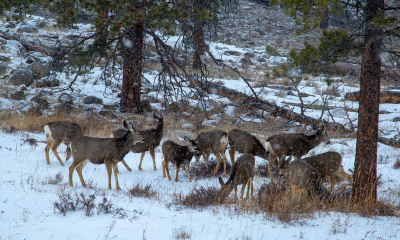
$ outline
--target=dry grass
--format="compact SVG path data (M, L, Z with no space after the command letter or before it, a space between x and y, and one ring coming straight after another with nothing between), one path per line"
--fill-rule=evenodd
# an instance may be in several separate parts
M198 164L191 164L190 171L194 179L201 179L214 178L223 174L223 169L224 165L222 160L216 175L213 175L212 173L216 167L217 161L216 159L211 160L209 159L207 167L204 162L202 162ZM229 175L232 166L231 163L227 161L226 167L226 171ZM204 161L202 157L200 161Z
M202 209L208 207L218 205L220 201L219 200L219 191L220 190L215 187L203 187L197 188L197 187L192 190L192 192L185 196L183 196L180 194L175 194L174 197L174 202L182 205L189 208L198 208Z

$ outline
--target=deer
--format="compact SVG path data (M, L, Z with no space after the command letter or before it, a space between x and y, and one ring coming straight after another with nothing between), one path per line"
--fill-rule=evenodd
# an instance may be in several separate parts
M131 146L133 147L129 150L134 153L141 153L141 157L140 162L138 167L139 171L142 171L142 162L146 152L149 152L151 156L153 161L154 171L157 171L155 160L155 149L159 146L161 141L163 137L164 121L162 116L159 117L153 113L153 117L156 122L156 129L151 129L140 131L137 133L143 137L143 141ZM112 133L111 137L121 137L128 131L125 129L118 129ZM124 159L121 163L125 166L128 171L133 171L127 164Z
M283 175L288 175L289 182L291 187L292 193L296 193L299 187L301 191L307 191L308 195L315 196L322 196L322 194L327 193L322 184L323 177L317 170L305 161L299 160L295 160L287 164L286 170Z
M225 184L223 180L220 176L219 179L219 183L221 184L221 188L219 192L221 202L225 200L227 196L231 193L234 188L235 192L235 202L237 198L237 186L242 184L241 195L242 202L243 200L244 191L247 185L247 193L244 202L246 202L249 197L249 190L251 189L250 199L252 198L253 192L253 183L255 163L255 157L250 154L243 154L233 163L231 171L230 176Z
M144 138L136 133L134 132L132 124L127 122L124 119L123 124L124 128L128 130L126 132L122 137L114 138L99 138L86 136L82 136L74 139L70 144L71 152L73 158L73 162L69 168L69 182L71 187L73 187L73 180L72 178L75 168L77 172L83 187L87 187L82 175L82 170L88 162L95 164L105 164L108 176L108 189L111 189L111 176L113 169L114 171L116 189L121 191L118 181L118 172L117 163L123 160L124 156L128 153L133 145L141 142Z
M226 177L226 165L227 160L225 154L228 144L228 136L226 132L221 130L216 130L212 131L199 133L195 140L200 154L195 154L196 161L199 161L201 154L203 157L206 165L208 166L208 160L211 152L213 153L217 159L217 164L212 174L216 176L222 159L224 166L224 171L223 176Z
M329 176L331 184L331 191L332 193L336 184L336 178L342 179L346 179L348 182L353 183L353 179L351 175L345 172L342 165L342 157L340 153L331 151L301 159L306 162L320 173L323 179Z
M265 144L265 148L269 153L270 156L268 164L268 168L270 175L270 180L273 184L272 173L272 166L278 158L278 169L290 162L292 156L294 156L296 160L300 160L302 156L308 153L312 149L316 147L322 142L331 143L324 127L318 130L315 134L310 135L306 135L302 133L279 134L271 136L266 140ZM290 156L286 162L285 160L285 156Z
M44 126L44 131L46 136L47 144L45 148L45 152L46 160L47 164L50 164L49 155L50 148L62 166L64 166L64 164L57 152L57 149L62 142L67 145L66 153L67 153L66 157L66 161L68 161L71 155L69 146L70 142L76 138L84 135L81 127L77 124L72 122L64 121L56 121L48 123Z
M162 145L162 152L164 159L162 162L163 174L163 178L167 177L165 173L166 172L170 181L171 179L169 172L169 168L168 166L169 162L176 164L176 173L175 182L178 182L178 175L180 167L183 163L187 171L189 182L191 182L190 172L189 168L190 162L194 154L198 152L196 141L192 140L185 136L184 139L189 142L188 146L183 146L176 143L170 140L165 141Z
M236 151L240 153L247 153L256 156L260 157L268 161L269 159L269 152L264 148L263 144L259 141L257 137L245 131L237 129L234 129L228 132L229 153L233 165ZM270 172L270 176L272 175Z

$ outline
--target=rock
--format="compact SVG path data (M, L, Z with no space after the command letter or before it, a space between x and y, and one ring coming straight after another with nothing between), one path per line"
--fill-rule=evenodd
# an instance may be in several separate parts
M28 68L32 71L34 79L40 79L44 77L47 77L50 73L50 72L47 66L45 66L42 64L38 62L33 62L32 64L28 65Z
M9 58L11 57L5 56L0 56L0 62L10 62L11 59Z
M56 104L54 108L55 109L55 113L59 115L62 114L66 114L70 115L74 108L73 105L67 102L61 102L57 104Z
M34 81L34 79L33 74L31 70L24 66L16 69L12 75L10 77L8 81L10 84L18 86L23 84L27 86L30 86Z
M58 101L60 103L64 103L73 104L73 96L69 94L65 93L63 93L59 96Z
M11 22L7 22L9 23L5 26L8 28L11 28L12 29L16 27L16 24L15 23L10 21Z
M253 65L253 63L250 58L245 58L247 57L240 59L240 63L244 64L245 65Z
M282 64L287 62L287 58L285 57L275 56L271 56L269 60L270 60L270 64L277 66L281 65Z
M9 110L12 109L12 102L8 99L0 97L0 109L1 111L5 110Z
M0 76L2 76L6 74L7 72L7 65L4 63L0 63Z
M105 117L110 118L114 118L114 119L118 117L111 111L109 110L102 110L101 112L100 110L98 114Z
M83 101L84 104L103 104L103 100L97 97L93 96L90 96L86 97Z
M255 53L253 52L246 52L245 54L244 52L244 57L249 58L254 58L255 57Z
M395 119L394 117L392 121L395 122L400 122L400 117L395 117Z
M25 32L26 33L36 33L38 32L38 28L36 26L30 25L23 25L16 31L19 33Z
M42 78L44 79L39 79L36 83L36 87L40 88L49 87L55 87L60 85L60 81L58 79L54 78Z
M21 90L17 90L13 92L12 92L10 96L11 99L14 100L24 100L26 97L25 93L23 93L25 92Z
M17 55L23 57L24 57L27 55L27 51L25 47L19 42L15 40L7 40L7 44L3 45L5 51L12 55Z
M35 96L29 100L37 103L38 103L38 107L39 107L41 111L46 109L50 106L49 105L48 101L44 98L39 96Z
M253 38L258 38L262 37L260 33L259 32L254 30L250 30L249 32L249 36Z
M38 19L39 20L35 20L34 23L37 28L42 28L46 27L46 22L44 20Z
M225 51L224 54L227 55L239 56L243 54L240 52L228 50L229 51Z
M21 106L19 110L24 113L37 116L42 115L43 113L38 103L34 101L29 101L29 102L22 106Z

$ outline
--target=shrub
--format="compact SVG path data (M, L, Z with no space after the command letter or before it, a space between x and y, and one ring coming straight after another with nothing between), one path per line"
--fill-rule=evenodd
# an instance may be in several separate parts
M173 197L175 197L175 202L179 203L186 207L191 208L205 208L205 207L217 205L219 202L219 191L220 190L215 187L206 187L208 188L202 187L198 188L196 187L187 196L183 196L183 198L181 194L177 194Z
M130 197L142 197L149 198L154 197L157 193L156 191L152 190L152 189L150 185L147 185L143 187L138 183L130 189L129 192L128 191Z

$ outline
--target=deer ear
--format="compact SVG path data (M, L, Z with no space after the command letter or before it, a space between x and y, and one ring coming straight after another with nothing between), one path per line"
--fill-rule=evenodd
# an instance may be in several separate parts
M184 136L184 140L186 141L190 141L190 139L186 136Z
M123 127L127 129L128 129L128 124L125 119L124 121L123 119Z

